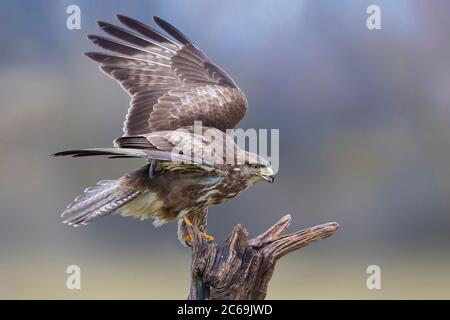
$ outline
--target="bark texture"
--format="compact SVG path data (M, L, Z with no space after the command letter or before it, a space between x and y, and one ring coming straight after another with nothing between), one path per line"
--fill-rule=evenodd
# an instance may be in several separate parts
M286 215L265 232L254 238L248 239L248 231L240 225L235 226L224 244L220 245L206 241L199 230L192 226L188 226L188 232L191 237L192 254L190 300L221 300L226 299L244 300L248 299L261 300L265 298L269 282L273 274L276 262L285 255L319 240L329 237L338 229L339 225L334 222L318 225L290 234L282 235L291 222L291 215Z

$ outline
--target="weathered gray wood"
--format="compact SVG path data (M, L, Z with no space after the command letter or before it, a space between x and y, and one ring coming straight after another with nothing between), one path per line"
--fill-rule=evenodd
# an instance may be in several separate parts
M273 226L256 238L248 239L248 231L240 225L236 225L227 239L224 245L208 242L202 236L199 230L192 226L188 226L188 231L191 238L192 253L191 278L191 286L189 296L191 300L249 299L262 300L266 296L268 284L273 274L276 262L285 255L319 240L329 237L338 229L339 225L334 222L324 224L286 235L282 235L291 222L291 215L286 215Z

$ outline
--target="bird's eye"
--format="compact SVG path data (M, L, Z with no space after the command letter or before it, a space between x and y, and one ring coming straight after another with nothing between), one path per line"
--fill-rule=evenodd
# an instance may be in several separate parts
M254 164L253 167L255 169L260 169L261 167L262 166L258 164Z

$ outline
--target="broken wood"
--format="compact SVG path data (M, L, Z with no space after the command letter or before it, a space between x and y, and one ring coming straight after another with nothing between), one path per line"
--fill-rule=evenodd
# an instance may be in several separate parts
M260 300L265 298L269 282L273 274L276 262L285 255L319 240L329 237L338 229L339 225L334 222L319 225L287 235L282 235L291 222L291 215L286 215L270 228L255 238L249 239L247 230L240 225L236 225L223 246L206 241L199 230L194 226L186 227L191 238L192 253L191 276L191 286L188 299L193 300L222 300L226 299L245 300L249 299Z

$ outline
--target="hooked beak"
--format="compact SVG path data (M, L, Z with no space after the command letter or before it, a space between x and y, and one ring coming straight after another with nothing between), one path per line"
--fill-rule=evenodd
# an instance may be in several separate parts
M270 168L266 168L262 170L261 171L261 172L256 173L257 176L265 180L270 183L273 183L275 179L274 177L274 173L272 169Z

